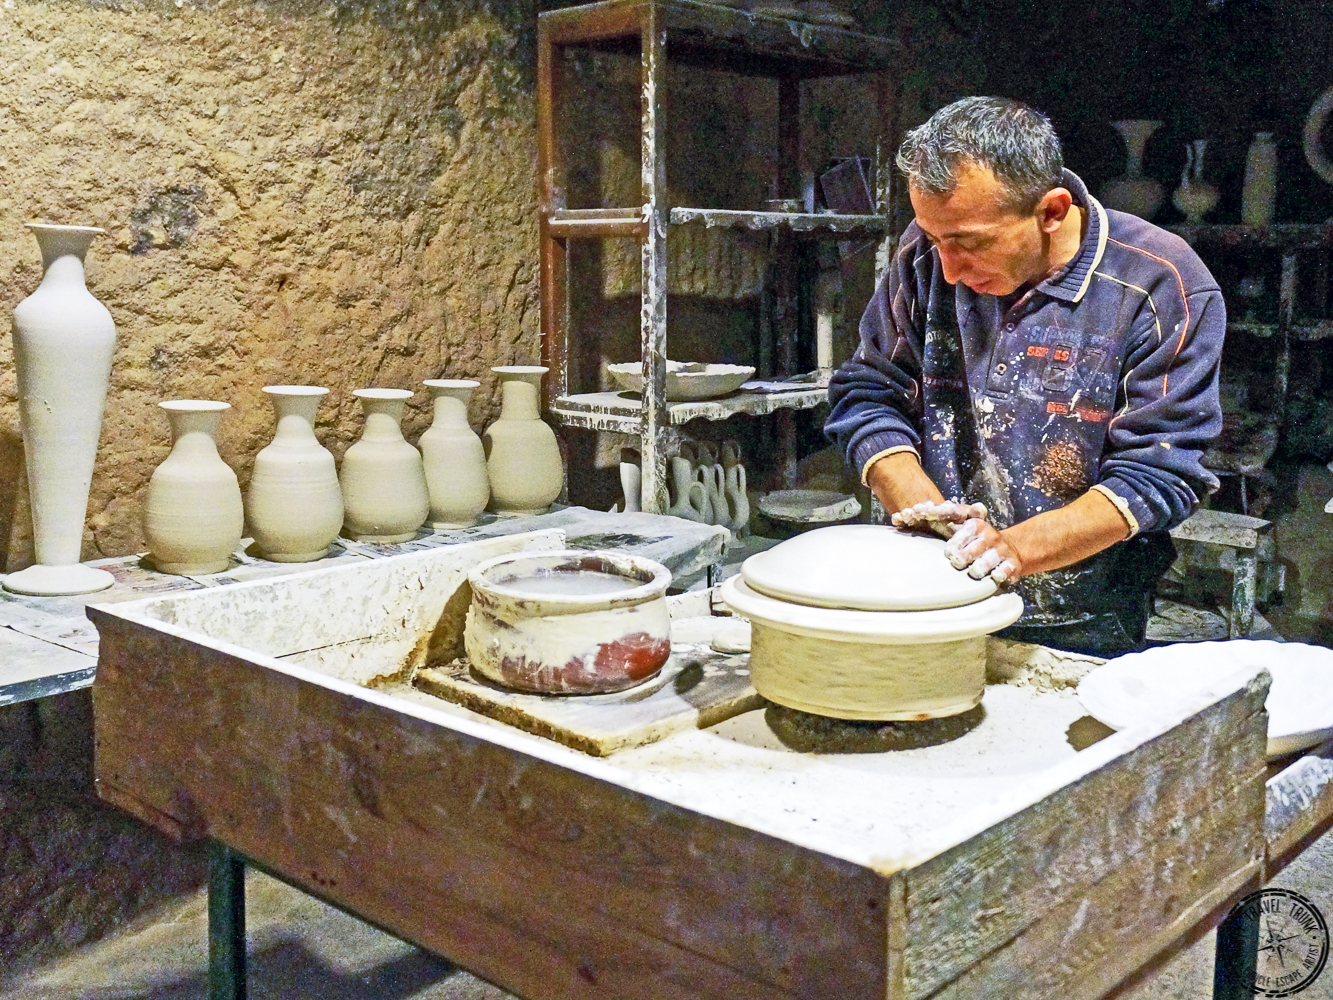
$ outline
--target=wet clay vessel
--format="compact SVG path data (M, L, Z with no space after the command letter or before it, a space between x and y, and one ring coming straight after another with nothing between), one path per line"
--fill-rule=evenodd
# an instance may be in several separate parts
M990 579L978 581L952 568L943 552L944 542L875 525L843 525L809 531L745 561L741 575L727 580L720 589L723 600L752 625L751 668L755 690L774 703L818 715L855 720L921 720L961 714L980 703L984 689L986 635L1017 621L1024 605L1017 595L998 592Z
M578 550L549 553L517 553L479 563L468 575L473 597L465 625L465 649L475 672L509 689L542 694L590 694L621 691L656 676L670 655L670 622L664 594L672 576L667 568L653 560L611 552Z

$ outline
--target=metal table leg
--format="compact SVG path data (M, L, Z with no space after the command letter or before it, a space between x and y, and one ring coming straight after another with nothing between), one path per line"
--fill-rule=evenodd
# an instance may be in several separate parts
M1252 900L1247 904L1234 909L1217 929L1213 1000L1253 1000L1259 936L1259 912L1257 902Z
M1233 576L1233 587L1228 625L1229 638L1241 638L1248 636L1253 626L1257 586L1257 549L1236 549Z
M211 840L209 847L209 1000L246 1000L246 948L244 888L246 868L244 858L219 840Z

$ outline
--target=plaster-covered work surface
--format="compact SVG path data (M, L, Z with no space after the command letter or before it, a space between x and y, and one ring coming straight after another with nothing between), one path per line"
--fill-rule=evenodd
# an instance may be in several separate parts
M339 457L362 424L351 389L373 385L420 389L423 378L473 376L485 382L472 407L475 426L491 411L492 365L536 359L534 141L531 83L535 3L502 1L437 4L329 2L104 4L9 2L0 11L0 210L11 223L0 232L0 311L8 311L37 285L42 270L35 243L18 223L33 218L106 227L88 256L89 287L113 313L119 336L85 535L84 558L141 550L140 511L148 476L169 450L168 428L155 403L167 398L208 397L234 404L219 430L219 451L247 483L253 455L271 436L272 412L259 390L265 383L312 382L333 389L320 414L317 435ZM32 560L10 339L0 337L0 567L14 571ZM404 424L412 438L429 420L429 395L421 390Z

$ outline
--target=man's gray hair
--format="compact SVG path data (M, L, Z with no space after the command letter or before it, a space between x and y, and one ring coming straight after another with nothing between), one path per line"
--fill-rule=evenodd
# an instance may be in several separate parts
M927 122L907 132L895 161L912 186L932 195L950 194L955 188L958 168L968 162L990 169L1009 196L1007 207L1028 212L1049 190L1062 184L1063 160L1060 142L1047 116L1016 100L991 97L967 97L938 110Z

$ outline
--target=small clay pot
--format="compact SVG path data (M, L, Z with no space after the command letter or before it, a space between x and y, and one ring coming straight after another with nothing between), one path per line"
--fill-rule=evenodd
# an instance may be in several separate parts
M664 594L671 579L670 570L653 560L611 552L570 551L507 554L479 564L468 574L473 597L465 625L465 647L473 669L491 681L511 689L540 694L591 694L625 690L656 676L670 655L670 622Z

